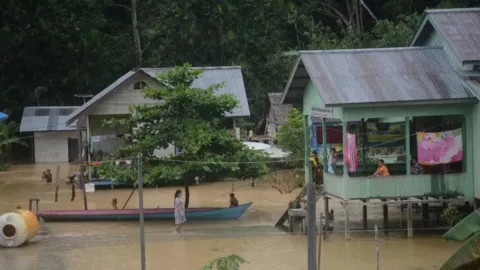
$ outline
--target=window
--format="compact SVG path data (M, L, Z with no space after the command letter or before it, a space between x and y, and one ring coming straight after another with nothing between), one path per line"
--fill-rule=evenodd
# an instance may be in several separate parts
M134 89L136 90L140 90L146 88L148 86L145 82L141 81L139 81L134 84Z

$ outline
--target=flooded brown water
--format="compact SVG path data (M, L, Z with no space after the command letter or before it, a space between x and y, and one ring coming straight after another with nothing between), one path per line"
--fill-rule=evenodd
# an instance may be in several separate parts
M240 269L276 269L280 270L307 269L306 256L307 238L301 235L288 235L272 227L283 213L289 201L295 197L298 191L288 194L282 194L265 183L259 183L253 188L246 182L235 182L235 193L241 203L252 201L253 205L241 219L232 221L188 222L183 235L173 235L174 222L145 222L146 236L147 269L172 269L185 270L198 269L212 259L231 254L237 254L249 261ZM41 226L50 233L23 247L15 249L0 249L0 270L4 270L104 269L123 270L140 269L139 227L137 222L79 222L75 223L46 223ZM67 209L83 209L81 192L77 192L77 199L70 203L70 190L62 180L58 203L54 202L54 185L40 182L40 173L50 167L55 177L55 165L24 165L12 167L8 173L0 172L0 213L11 211L20 206L27 209L29 197L40 198L40 208L44 210ZM389 270L438 269L447 258L459 247L461 243L444 242L438 233L426 237L416 233L415 239L406 239L404 233L392 234L388 237L380 235L380 268ZM323 245L322 269L376 269L374 233L370 232L352 234L352 240L346 241L340 227L340 231L332 233ZM191 207L228 206L228 194L232 188L232 183L214 183L191 187ZM88 204L90 209L111 208L111 198L116 197L121 208L132 190L98 190L94 193L88 193ZM175 188L150 188L144 191L145 207L171 207ZM67 165L61 165L61 180L74 173L76 169ZM338 202L331 202L331 207L335 210L336 218L341 219L343 210ZM139 204L136 192L126 208L135 208ZM322 201L318 201L317 210L323 209ZM361 214L353 214L352 218L360 218Z

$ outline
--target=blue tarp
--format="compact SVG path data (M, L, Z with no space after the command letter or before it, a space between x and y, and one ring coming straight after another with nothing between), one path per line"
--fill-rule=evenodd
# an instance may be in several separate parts
M8 115L4 113L0 112L0 120L4 120L8 118Z

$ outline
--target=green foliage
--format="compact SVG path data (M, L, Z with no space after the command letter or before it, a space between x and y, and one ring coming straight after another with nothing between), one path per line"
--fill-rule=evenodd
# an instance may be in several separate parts
M163 101L153 106L135 106L131 107L132 118L128 119L112 119L107 123L114 124L120 124L132 127L131 142L117 153L118 156L129 157L140 154L147 159L144 163L145 181L149 183L166 185L171 184L190 184L197 176L201 179L217 179L225 177L235 177L244 179L260 177L268 172L265 163L267 157L261 152L249 149L241 141L230 135L222 125L225 113L230 112L238 105L235 97L229 94L216 95L215 92L222 84L215 84L205 88L198 88L192 87L192 83L201 73L201 69L192 69L189 65L185 65L161 74L158 79L164 87L144 89L145 97ZM135 175L128 168L106 163L100 171L121 182L128 182L135 180ZM182 150L179 154L161 159L155 159L154 150L168 147L170 144Z
M304 131L304 118L302 112L294 108L290 113L287 119L286 123L280 126L277 134L277 138L279 146L285 152L289 153L289 159L294 159L300 161L294 163L300 166L303 164L302 158L303 159L305 154Z
M233 254L227 256L218 258L209 263L209 264L202 267L201 270L238 270L240 269L240 265L246 262L243 258L237 255Z
M11 120L10 122L0 121L0 169L6 166L5 162L11 154L11 149L12 145L16 144L24 146L28 146L20 137L16 137L15 134L17 134L19 129L17 124Z
M463 215L461 214L456 206L452 204L449 204L447 208L442 211L441 218L446 222L447 226L451 228L452 227L454 226L463 219Z

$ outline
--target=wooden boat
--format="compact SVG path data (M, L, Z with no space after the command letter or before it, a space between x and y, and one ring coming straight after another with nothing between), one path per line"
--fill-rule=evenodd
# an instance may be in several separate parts
M70 210L48 211L40 211L36 215L46 221L131 221L139 219L139 210L135 209L113 210L108 209L104 210ZM186 216L187 220L226 220L237 219L243 215L253 202L250 202L237 207L227 208L190 208L186 209ZM151 208L149 209L144 209L144 220L174 220L174 208Z

